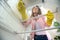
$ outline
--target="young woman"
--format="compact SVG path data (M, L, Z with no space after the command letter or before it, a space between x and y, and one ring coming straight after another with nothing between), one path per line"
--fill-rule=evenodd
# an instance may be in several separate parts
M31 23L32 27L32 31L33 30L46 29L44 28L48 26L45 21L45 16L43 16L39 18L35 18L29 21L25 22L25 25L27 25ZM33 32L29 35L31 35L30 38L31 36L31 40L34 38L34 40L48 40L48 38L46 32L47 31L41 31L39 32ZM36 6L32 8L32 13L31 17L35 17L41 15L41 8L40 10L39 6Z

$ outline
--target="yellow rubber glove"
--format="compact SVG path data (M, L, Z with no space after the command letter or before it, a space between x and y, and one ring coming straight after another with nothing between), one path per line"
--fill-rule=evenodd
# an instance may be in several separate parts
M48 26L51 26L52 22L54 18L54 15L53 14L49 9L46 15L47 18L47 22L46 20Z
M22 20L27 20L28 19L28 15L26 13L26 9L22 0L20 0L18 3L18 7L17 7L19 11L22 16Z

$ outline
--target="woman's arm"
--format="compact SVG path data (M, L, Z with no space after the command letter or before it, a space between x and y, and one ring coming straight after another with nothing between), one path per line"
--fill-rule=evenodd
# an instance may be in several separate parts
M30 37L31 40L34 39L35 32L31 32ZM32 23L32 30L35 30L36 29L34 25L34 23Z
M26 21L22 22L24 26L29 26L27 25L31 24L31 20Z
M46 17L44 16L43 15L42 19L45 25L45 27L50 27L50 25L48 25L46 21Z

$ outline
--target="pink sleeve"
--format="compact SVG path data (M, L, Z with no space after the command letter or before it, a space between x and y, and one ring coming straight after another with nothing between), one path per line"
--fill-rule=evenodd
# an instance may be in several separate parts
M25 23L28 25L31 24L31 20L29 20Z
M48 38L48 40L52 40L51 36L47 30L46 33L46 34Z
M32 30L35 30L34 22L35 21L31 22L32 28ZM31 32L30 34L33 39L34 37L35 32Z
M32 20L31 24L32 26L32 30L36 29L35 28L34 25L34 21Z
M42 18L45 25L46 27L47 25L45 20L45 16L42 17Z

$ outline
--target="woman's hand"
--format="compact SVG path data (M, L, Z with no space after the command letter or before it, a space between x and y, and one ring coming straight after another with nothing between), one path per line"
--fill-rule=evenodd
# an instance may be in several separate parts
M21 23L25 26L28 26L27 21L25 21Z
M32 22L30 20L29 21L25 21L21 23L25 26L27 26Z

